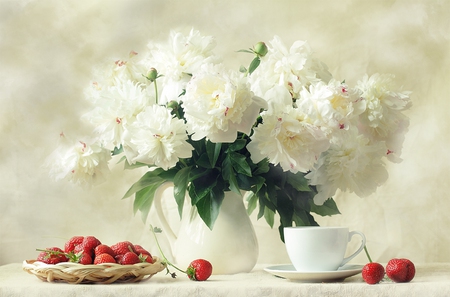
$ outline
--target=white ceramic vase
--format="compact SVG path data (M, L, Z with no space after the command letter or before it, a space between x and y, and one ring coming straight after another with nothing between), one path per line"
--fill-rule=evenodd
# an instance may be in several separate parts
M165 183L158 190L154 201L157 213L159 217L164 231L171 245L173 260L179 267L187 267L192 260L202 258L210 261L213 267L213 274L234 274L244 272L250 272L256 264L258 256L259 250L257 239L252 223L246 211L243 201L243 197L233 192L225 192L225 197L221 206L220 212L214 225L213 230L209 229L199 216L196 208L192 206L188 213L182 217L179 231L176 235L168 223L161 206L161 193L168 187L174 186L169 183ZM191 203L186 203L184 207L189 207Z

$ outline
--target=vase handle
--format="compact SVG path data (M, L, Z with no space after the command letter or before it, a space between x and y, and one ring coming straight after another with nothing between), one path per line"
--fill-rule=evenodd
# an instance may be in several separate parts
M173 183L169 182L165 182L160 186L158 188L155 192L154 198L154 202L157 214L160 220L162 227L163 233L165 233L172 246L176 240L177 239L177 235L176 235L168 222L163 210L161 201L165 190L170 187L173 187Z

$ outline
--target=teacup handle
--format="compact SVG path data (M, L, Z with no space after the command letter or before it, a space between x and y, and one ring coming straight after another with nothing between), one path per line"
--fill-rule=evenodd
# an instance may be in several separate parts
M357 235L361 236L362 239L360 247L359 246L358 250L348 257L344 258L340 266L342 266L344 265L360 253L363 249L366 243L366 239L364 234L362 232L356 231L351 231L350 233L349 231L348 242L350 242L353 235Z

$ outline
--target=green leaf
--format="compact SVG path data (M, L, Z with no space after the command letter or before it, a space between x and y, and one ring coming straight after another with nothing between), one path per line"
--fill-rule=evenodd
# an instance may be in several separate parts
M267 191L263 190L259 192L258 192L259 210L258 215L257 213L257 217L258 221L261 217L263 217L265 209L265 200L266 192Z
M292 219L294 221L296 226L308 226L309 224L309 219L306 212L304 211L296 211L293 216Z
M267 173L269 171L270 167L269 168L269 163L268 159L264 159L257 164L257 168L253 174L255 175L264 174L262 173Z
M211 174L209 173L213 170L210 169L206 170L203 168L192 168L189 174L189 181L194 181L206 175Z
M267 206L264 210L264 217L267 223L268 223L271 228L273 228L274 222L274 218L275 212L270 209Z
M248 203L247 210L247 214L250 215L251 215L256 208L258 200L257 194L256 196L253 192L250 192L248 197L247 198Z
M291 197L290 197L286 191L277 191L277 210L280 216L280 218L281 224L285 226L292 225L292 217L294 213L294 209Z
M252 50L242 49L237 51L237 52L241 52L253 54L254 52Z
M145 223L152 204L154 199L154 195L159 186L163 183L164 183L164 181L160 184L155 184L151 186L147 187L136 192L135 199L133 206L134 211L135 215L138 209L141 213L141 218L144 223Z
M306 178L305 178L303 173L299 172L295 174L293 174L289 172L287 175L287 177L286 182L296 189L298 191L309 192L312 190L311 189Z
M206 145L206 149L209 161L210 161L211 168L214 168L218 159L220 155L222 144L223 143L213 143L209 141L207 141Z
M123 152L123 148L121 144L118 149L118 147L114 147L114 150L110 153L112 153L112 156L121 154Z
M173 181L174 185L174 197L178 206L178 211L181 219L185 199L187 187L188 185L188 178L191 168L192 167L185 167L181 169L180 169L176 174Z
M204 174L204 175L196 179L191 181L190 185L188 186L188 190L191 200L191 205L196 205L198 202L209 194L210 194L213 189L217 184L218 179L217 172L211 170L207 170L208 174Z
M223 180L228 182L230 190L236 193L240 194L240 188L237 181L235 172L234 171L231 160L230 154L227 154L225 158L222 163L222 176Z
M228 182L229 182L229 186L230 190L237 194L241 195L241 193L239 185L237 180L236 175L232 174L230 174Z
M312 201L314 200L310 200L311 212L313 212L319 215L324 216L330 216L338 214L340 214L340 212L335 202L332 198L330 198L325 201L323 205L317 205Z
M242 149L246 146L247 142L247 140L245 139L236 139L234 142L229 145L227 152L236 151L238 151Z
M239 72L242 73L246 73L247 72L247 68L246 70L245 66L241 65L239 69Z
M162 184L165 180L160 177L159 174L163 172L163 170L158 168L152 171L149 171L144 174L137 182L133 184L130 188L125 194L122 199L129 197L133 194L149 186L156 184Z
M216 220L220 211L220 208L224 198L224 192L221 190L209 191L209 195L199 201L196 205L199 214L202 219L211 231L213 228Z
M211 165L210 159L207 153L203 153L195 162L196 165L200 167L209 169L214 168Z
M251 74L252 74L255 69L256 71L256 69L260 64L260 59L258 56L254 58L251 63L248 70L250 75Z
M237 173L243 174L248 176L252 176L251 168L247 162L247 157L243 155L236 152L232 152L228 155L230 158L232 166Z

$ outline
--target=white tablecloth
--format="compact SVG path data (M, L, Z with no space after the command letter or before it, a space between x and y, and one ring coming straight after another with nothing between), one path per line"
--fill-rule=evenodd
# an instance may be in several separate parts
M445 296L450 296L450 263L439 263L416 265L416 276L411 283L394 283L388 280L376 285L369 285L364 282L360 274L347 278L344 282L324 283L299 283L276 277L264 271L264 265L258 265L252 272L233 275L213 275L208 281L202 282L189 281L185 275L179 275L175 280L163 272L156 275L149 280L144 282L132 284L88 285L75 285L60 283L52 283L44 282L22 270L22 264L14 263L0 266L0 296L96 296L201 296L228 296L232 297L243 296L284 296L378 296L418 296L422 297Z

